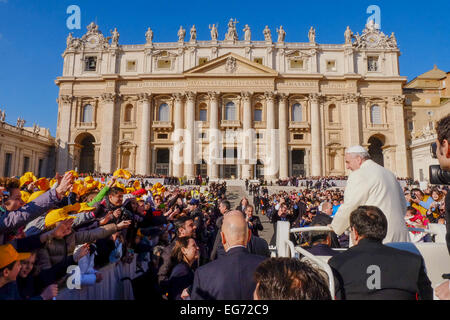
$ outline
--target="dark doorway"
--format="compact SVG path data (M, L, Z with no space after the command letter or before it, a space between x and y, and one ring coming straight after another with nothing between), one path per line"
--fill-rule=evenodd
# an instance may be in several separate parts
M378 137L372 136L368 141L370 145L368 151L370 156L373 161L382 166L384 166L384 158L382 150L383 143Z
M82 139L81 144L82 147L80 155L80 170L79 168L80 173L87 173L92 172L94 171L95 157L95 149L94 145L95 139L92 135L88 134Z
M292 176L303 176L305 175L304 166L304 161L305 151L301 149L299 150L293 150L291 151L292 161Z

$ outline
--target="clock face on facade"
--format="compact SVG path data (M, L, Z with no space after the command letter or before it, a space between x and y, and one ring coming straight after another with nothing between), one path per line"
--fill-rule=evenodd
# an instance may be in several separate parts
M86 40L86 44L87 46L92 48L97 46L99 42L99 40L97 36L93 35L91 36L89 36Z
M366 40L367 40L367 45L370 47L374 47L378 44L379 38L377 35L373 34L371 35L369 35Z

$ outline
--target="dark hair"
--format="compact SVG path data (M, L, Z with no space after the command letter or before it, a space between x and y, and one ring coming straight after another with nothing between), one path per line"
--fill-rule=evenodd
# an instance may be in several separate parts
M378 207L372 206L360 206L352 212L350 216L350 226L355 228L359 235L364 237L378 240L382 240L386 237L387 231L387 221L386 217L382 211Z
M108 192L108 196L113 195L113 196L119 193L124 193L124 190L122 188L116 187L112 187Z
M192 220L194 219L188 216L183 216L174 221L174 226L176 230L177 234L178 234L180 228L184 228L185 227L185 223L190 220Z
M178 237L176 241L171 253L171 261L175 264L180 263L184 261L184 254L183 254L181 249L183 248L187 248L189 244L189 240L194 238L190 237Z
M6 191L11 192L12 189L16 189L20 188L20 180L16 178L11 178L3 177L1 178L0 179L0 187L2 187L6 189Z
M3 272L5 269L12 270L14 266L17 261L16 259L15 261L14 261L2 268L0 268L0 276L3 276Z
M262 262L255 271L254 275L255 281L258 285L256 291L259 299L264 300L331 300L331 295L326 281L320 272L308 263L292 258L271 258Z
M436 126L437 138L440 144L442 144L444 139L445 140L449 141L450 137L450 114L448 114L448 115L438 121Z
M222 204L226 207L227 210L230 210L231 206L230 202L227 200L222 200L221 203Z
M417 192L415 191L419 192L422 196L424 196L424 192L418 188L415 188L411 189L411 192Z

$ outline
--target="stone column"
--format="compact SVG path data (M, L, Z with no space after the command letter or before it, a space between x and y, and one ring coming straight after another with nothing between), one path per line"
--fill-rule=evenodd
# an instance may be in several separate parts
M189 179L194 178L194 135L195 113L195 109L196 93L192 92L186 92L186 106L185 123L184 146L183 152L184 158L184 175Z
M73 96L65 95L61 95L58 100L59 104L59 111L60 113L58 127L58 134L57 167L56 171L62 174L68 170L69 160L70 156L68 143L70 142L70 134L71 122L72 106Z
M219 124L219 117L218 102L219 92L208 92L210 100L210 107L209 114L210 112L209 123L209 130L208 134L209 140L209 148L208 146L209 154L209 164L208 162L209 170L209 175L211 179L218 179L219 175L218 159L220 158L220 154L221 150L219 148L220 137Z
M275 128L275 92L265 92L266 104L267 112L266 131L266 135L265 139L266 143L265 149L266 159L264 166L264 178L268 181L275 180L278 172L278 162L276 161L278 156L278 150L275 148L278 143L277 134Z
M320 97L318 93L310 94L311 122L311 176L320 176L322 172L322 166L321 143L321 138L320 134L321 130L320 125L320 118L319 101Z
M252 93L248 92L242 92L241 97L243 101L243 125L242 146L242 151L241 155L244 162L242 166L242 179L251 179L251 166L250 161L253 157L252 152L252 133L251 126L252 122L251 103L251 97Z
M139 154L137 170L138 174L145 175L149 175L150 173L149 167L150 161L149 155L150 141L151 139L150 134L151 116L151 112L149 100L149 95L146 93L142 93L137 96L142 106L141 121L141 129L140 150Z
M289 177L288 168L289 168L288 163L288 122L287 103L287 99L288 95L283 93L284 94L279 94L279 147L279 154L280 164L279 179L285 179Z
M116 151L113 144L114 140L115 130L115 109L116 93L105 93L101 95L102 104L102 122L100 158L100 172L105 173L111 173L114 171L113 164L113 155Z
M183 158L182 154L183 148L183 144L181 140L183 138L184 130L183 117L184 113L184 109L183 104L184 94L178 93L173 93L174 103L174 131L172 136L173 148L173 156L172 160L173 166L173 176L178 177L182 177L183 173Z
M404 105L405 95L391 97L391 109L394 117L393 122L395 141L396 145L395 156L396 167L394 173L399 177L408 177L409 173L407 153L406 143L405 124L403 105Z
M360 94L350 94L352 93L344 95L344 102L346 105L346 115L347 119L346 123L351 124L345 129L346 135L347 147L349 147L361 144L361 133L360 135L361 127L361 120L359 106L359 102Z

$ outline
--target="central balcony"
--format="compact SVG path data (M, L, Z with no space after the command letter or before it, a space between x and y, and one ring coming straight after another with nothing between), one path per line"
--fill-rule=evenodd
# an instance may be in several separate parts
M173 128L173 123L169 121L153 121L152 124L153 129L156 131L171 131Z

